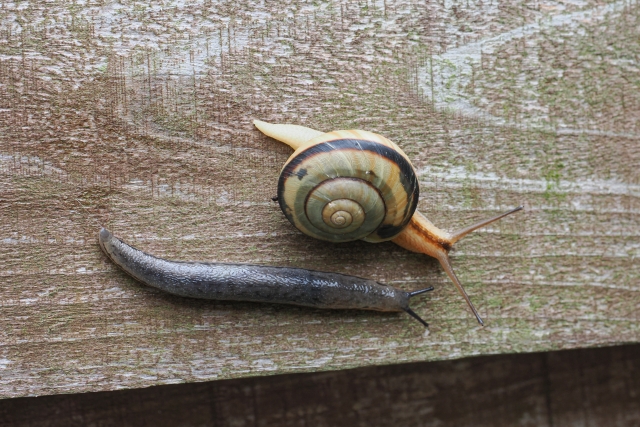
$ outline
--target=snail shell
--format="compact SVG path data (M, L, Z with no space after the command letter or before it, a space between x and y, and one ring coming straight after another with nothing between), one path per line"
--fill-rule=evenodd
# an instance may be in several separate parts
M282 168L278 183L278 202L287 219L302 232L318 239L335 242L343 242L361 239L371 242L390 240L397 236L410 221L416 209L419 196L419 186L414 168L405 153L395 144L383 136L371 132L358 130L342 130L322 134L308 141L297 149Z

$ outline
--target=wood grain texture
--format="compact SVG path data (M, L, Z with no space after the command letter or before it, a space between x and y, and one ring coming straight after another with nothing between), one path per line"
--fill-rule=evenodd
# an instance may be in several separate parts
M189 384L166 385L131 390L7 399L0 401L0 422L4 427L107 426L236 426L354 426L451 426L492 427L529 426L533 427L582 426L635 427L640 423L640 407L637 403L640 390L640 346L636 345L528 354L509 354L466 358L458 360L369 367L343 371L280 375Z
M640 168L640 71L638 67L640 8L636 0L608 2L505 1L437 2L393 1L264 2L253 6L222 1L88 2L82 4L38 1L0 4L0 305L0 395L5 397L102 390L279 373L303 372L494 353L536 351L640 341ZM304 125L321 130L360 128L381 133L400 145L417 167L421 185L420 210L439 227L452 230L523 203L527 210L460 241L451 257L456 271L488 325L479 327L436 262L388 243L374 245L362 242L333 244L316 241L293 229L273 202L278 172L291 150L253 129L253 118ZM167 258L307 267L363 276L409 290L435 284L437 290L413 308L433 325L429 335L407 315L311 310L285 306L196 301L167 296L136 283L112 265L100 251L96 237L100 224L139 248Z

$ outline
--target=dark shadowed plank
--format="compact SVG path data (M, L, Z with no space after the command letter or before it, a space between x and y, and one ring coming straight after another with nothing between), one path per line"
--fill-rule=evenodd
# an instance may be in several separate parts
M494 355L448 361L363 368L326 373L294 374L190 384L157 386L145 389L0 400L0 421L5 427L100 426L256 426L444 426L531 426L542 427L575 425L621 427L639 425L640 407L637 403L640 389L640 345L516 355Z

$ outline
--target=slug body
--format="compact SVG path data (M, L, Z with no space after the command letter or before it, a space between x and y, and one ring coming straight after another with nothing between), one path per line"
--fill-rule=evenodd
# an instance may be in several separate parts
M366 279L347 275L294 268L261 266L257 265L170 261L152 256L128 245L103 228L99 234L100 246L113 262L134 278L148 285L175 295L203 299L242 301L289 304L327 309L358 309L391 312L405 311L426 326L428 325L409 308L409 298L432 289L430 288L414 292L407 292Z
M254 124L261 132L290 146L295 150L284 166L279 177L277 199L284 214L293 225L306 234L319 239L336 242L342 242L361 239L373 243L390 240L408 250L436 257L482 326L482 320L454 272L448 255L454 243L473 231L520 210L521 206L453 233L442 231L416 210L419 197L418 179L409 159L397 145L381 135L361 130L344 130L325 133L297 125L275 124L254 120Z

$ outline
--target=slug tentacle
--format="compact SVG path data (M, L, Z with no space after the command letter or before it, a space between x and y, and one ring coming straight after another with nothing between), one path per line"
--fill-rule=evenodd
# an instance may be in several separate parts
M411 293L367 279L335 273L322 272L298 268L274 267L256 265L169 261L143 252L128 245L103 228L99 234L100 246L113 262L134 278L148 285L179 296L206 299L279 303L328 309L358 309L393 312L405 311L425 325L427 324L409 309L409 298L427 290L422 290Z
M403 306L403 310L411 316L413 317L421 323L426 327L428 328L428 323L425 321L418 315L412 310L408 306L404 307ZM427 288L410 292L407 293L409 299L418 295L422 294L426 292L434 291L434 287L429 287Z
M411 298L426 292L429 292L434 290L434 287L429 287L427 288L411 292L407 293L409 294L409 298Z
M405 306L404 311L417 320L427 328L428 328L428 323L421 318L412 310L408 307L406 307Z

